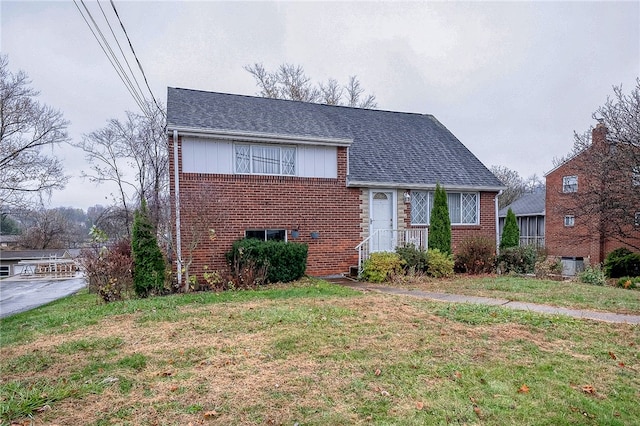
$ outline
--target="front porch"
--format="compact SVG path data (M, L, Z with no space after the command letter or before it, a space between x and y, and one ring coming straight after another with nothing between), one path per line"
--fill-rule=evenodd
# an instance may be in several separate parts
M407 245L413 245L417 248L423 250L427 250L428 234L427 228L415 228L413 229L378 229L360 243L355 248L358 252L358 256L357 275L361 273L364 262L370 257L371 253L378 252L391 252L395 251L397 247L401 247Z

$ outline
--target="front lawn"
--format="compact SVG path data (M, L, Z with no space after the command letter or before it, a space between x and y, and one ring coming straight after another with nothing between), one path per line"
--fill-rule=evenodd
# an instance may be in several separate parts
M581 283L574 281L557 281L511 276L489 276L481 277L458 275L454 278L448 279L434 279L426 277L403 277L388 285L433 292L439 292L488 297L517 301L552 305L569 308L591 310L640 315L640 290L630 290L609 286L599 286Z
M316 280L305 280L294 285L222 294L205 293L103 304L87 293L76 295L35 310L0 320L2 335L0 351L0 420L3 424L33 418L33 424L134 425L245 424L331 425L378 424L419 425L427 424L608 425L634 424L640 416L640 327L550 316L479 305L456 305L374 293L364 294Z

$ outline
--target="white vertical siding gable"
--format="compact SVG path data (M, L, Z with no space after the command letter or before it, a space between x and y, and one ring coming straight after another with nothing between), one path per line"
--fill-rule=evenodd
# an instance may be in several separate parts
M234 174L234 143L230 141L194 138L182 138L182 168L184 173L230 174ZM332 146L296 145L296 176L302 177L325 178L337 178L337 148ZM254 143L251 145L259 145Z

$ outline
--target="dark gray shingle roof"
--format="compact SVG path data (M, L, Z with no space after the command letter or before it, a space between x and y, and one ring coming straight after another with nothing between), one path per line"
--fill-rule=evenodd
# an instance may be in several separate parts
M499 188L503 186L497 178L447 129L431 115L362 109L212 92L173 88L169 88L167 102L167 121L169 129L177 127L263 133L291 136L303 136L334 139L353 139L350 149L350 181L431 186L438 182L447 187L480 187Z
M509 208L511 208L516 216L522 216L545 215L545 191L539 191L537 192L525 194L506 207L502 208L499 212L499 217L506 217Z

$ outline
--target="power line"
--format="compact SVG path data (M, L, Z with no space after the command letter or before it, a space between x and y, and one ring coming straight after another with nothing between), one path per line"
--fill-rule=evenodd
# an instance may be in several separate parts
M142 111L145 112L144 104L145 106L144 96L136 91L121 65L115 56L108 42L100 30L98 26L84 2L84 0L79 0L85 10L86 16L78 4L77 0L73 1L99 45L126 88L129 92ZM87 17L87 15L93 24L93 27L91 24L87 18ZM100 38L96 32L96 30L100 34Z
M113 0L110 0L110 3L125 35L129 44L131 50L142 74L146 85L152 98L154 103L158 109L162 112L163 116L165 115L163 110L160 107L149 85L146 75L140 62L136 54L130 39L116 8Z

